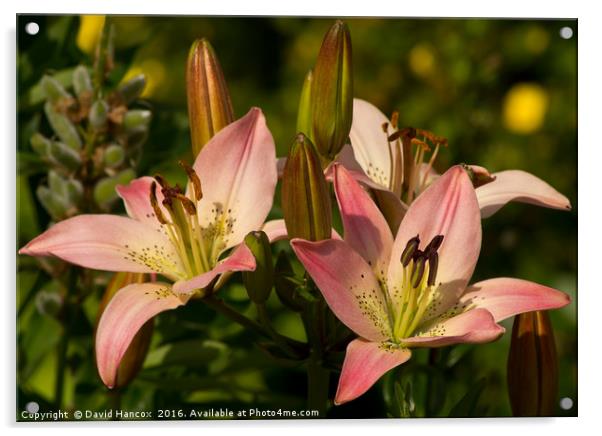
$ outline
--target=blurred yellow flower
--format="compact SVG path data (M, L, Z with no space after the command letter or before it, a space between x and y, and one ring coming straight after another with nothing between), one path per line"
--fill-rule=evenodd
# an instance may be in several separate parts
M142 94L140 95L143 97L151 97L165 81L167 72L163 64L158 59L152 58L147 58L133 64L123 77L122 82L125 82L137 75L144 74L146 78L146 85Z
M541 85L530 83L520 83L513 86L507 93L504 100L503 109L503 118L505 127L509 130L516 133L525 134L533 133L539 129L543 123L547 109L548 103L548 95L545 89Z
M532 26L526 33L524 39L525 48L530 52L534 54L540 54L546 50L549 44L549 35L546 30L539 26Z
M105 20L105 16L101 15L82 15L80 18L80 25L76 40L77 46L84 52L89 54L93 53L98 42Z
M426 44L420 43L412 48L409 54L409 62L411 70L418 76L425 77L429 75L433 72L435 65L435 57L432 49Z

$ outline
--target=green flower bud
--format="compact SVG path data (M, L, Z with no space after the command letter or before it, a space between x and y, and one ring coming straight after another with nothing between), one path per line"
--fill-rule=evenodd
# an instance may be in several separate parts
M337 21L328 32L324 39L315 65L312 92L313 137L318 150L323 157L332 160L339 152L347 140L351 128L353 107L353 86L351 41L349 31L346 24L341 21Z
M109 107L108 103L103 100L96 100L90 107L89 117L89 121L92 127L97 130L101 130L105 128L107 124L108 113L109 111Z
M147 110L140 110L136 109L127 111L124 117L123 122L123 126L127 132L134 132L140 129L148 129L151 119L152 115L151 111Z
M52 161L60 165L66 169L70 171L74 171L78 169L81 165L81 157L79 153L73 149L60 142L55 141L51 141L49 149L48 154Z
M73 84L74 90L77 96L88 95L92 93L93 89L90 75L88 70L84 65L80 65L74 69L73 74Z
M48 185L53 194L66 200L67 194L67 186L66 188L67 181L57 172L51 169L48 173Z
M103 158L104 164L108 167L113 168L117 167L123 163L125 158L125 151L123 147L116 144L112 144L105 149Z
M282 181L282 207L287 230L289 237L314 241L331 238L332 219L331 204L328 186L325 179L318 155L314 146L306 136L300 133L291 147L283 172Z
M64 114L57 112L51 102L46 102L44 108L48 121L54 131L61 141L78 152L82 146L82 142L76 128L73 124Z
M110 177L106 177L98 181L95 186L93 192L93 196L96 203L103 209L108 210L112 204L118 197L115 187L120 184L123 185L129 183L135 177L135 173L133 169L126 169L114 176Z
M274 270L272 262L272 257L269 239L263 231L254 231L247 234L244 240L245 244L252 252L256 262L256 267L254 271L243 271L243 280L249 296L250 300L258 304L264 303L268 298L272 289L274 280Z
M44 75L41 80L41 86L45 96L48 101L55 103L63 99L68 99L72 97L58 81L52 77L48 75Z
M130 383L136 376L141 369L148 352L154 328L154 322L152 318L145 323L135 335L127 349L120 363L117 373L115 388L123 387ZM144 283L146 274L125 272L119 272L114 274L106 289L99 306L99 310L96 323L97 327L101 316L109 302L119 290L128 285L136 283Z
M123 104L127 105L139 98L143 91L146 85L146 78L144 74L140 74L133 77L119 86L117 90L117 94L119 95L120 99Z
M47 138L43 135L38 132L35 132L30 139L30 143L32 148L36 153L42 157L47 157L48 159L51 145L51 140Z
M71 178L71 179L67 180L66 187L66 192L68 201L71 205L78 206L81 202L83 198L83 192L84 192L82 183L79 180Z
M62 219L66 216L67 208L65 202L63 198L54 194L48 187L40 185L36 191L36 195L38 199L44 208L56 222Z
M202 148L215 134L234 120L234 113L226 82L220 65L214 50L206 39L194 41L189 53L186 75L187 85L187 95L192 147L194 156L198 154Z
M313 80L313 71L309 70L305 77L299 102L297 121L297 131L305 134L308 138L313 139L312 115L311 108L311 91Z
M558 388L558 363L552 325L547 312L543 310L516 315L514 320L507 370L507 379L510 402L514 416L554 416L556 411Z

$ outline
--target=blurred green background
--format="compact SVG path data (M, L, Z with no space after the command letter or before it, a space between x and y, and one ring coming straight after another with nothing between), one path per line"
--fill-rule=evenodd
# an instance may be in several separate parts
M574 210L562 212L511 203L483 224L483 249L473 281L500 276L519 277L561 289L574 297L571 305L552 314L560 363L560 398L569 397L575 402L571 410L558 409L558 415L577 415L577 108L577 24L575 20L347 19L353 42L355 96L368 100L389 114L398 109L401 126L423 127L449 139L449 147L441 152L435 168L442 170L457 162L478 163L493 172L508 169L522 169L541 177L569 198ZM172 179L183 178L176 165L178 158L191 159L188 128L184 70L189 47L195 38L207 37L216 50L226 76L237 118L254 105L263 109L277 145L277 155L285 156L294 134L298 98L305 73L312 67L323 37L334 19L276 18L159 17L114 16L116 81L143 71L149 79L143 98L154 113L150 131L137 174L161 173ZM119 395L123 408L251 406L304 408L305 378L303 367L270 361L247 333L197 303L159 316L150 355L140 376ZM31 161L30 135L35 131L48 129L40 115L42 101L36 88L42 74L62 71L82 63L90 64L103 19L97 16L18 16L18 242L20 247L47 227L49 218L32 194L43 177ZM52 406L61 323L39 309L34 291L57 292L52 282L34 286L37 276L36 261L18 256L18 408L33 400L48 408ZM486 379L476 414L491 416L510 416L504 376L510 333L495 343L472 347L457 347L452 351L461 362L445 373L445 411L458 401L477 380ZM85 301L67 349L64 407L93 409L116 403L98 380L92 355L92 334L101 291L100 287ZM381 392L404 370L394 371L362 398L330 411L332 417L386 417L390 412ZM301 339L302 331L297 315L285 312L275 299L269 304L279 331ZM229 302L252 314L238 277L224 292ZM24 32L25 23L37 22L41 30L35 37ZM558 31L568 25L575 32L571 39L562 39ZM166 354L165 347L176 342L181 348ZM278 243L273 252L288 250L286 243ZM273 215L281 215L277 199ZM418 351L416 363L427 357ZM333 394L337 377L331 379ZM511 320L503 324L511 330Z

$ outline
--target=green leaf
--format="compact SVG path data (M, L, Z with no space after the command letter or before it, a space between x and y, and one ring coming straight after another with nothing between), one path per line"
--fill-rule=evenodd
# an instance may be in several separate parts
M164 345L149 352L144 364L144 369L178 365L183 365L191 367L205 366L210 363L225 359L229 351L228 347L224 344L220 342L211 340L200 340L194 339Z
M478 401L481 395L486 386L487 382L484 377L472 385L472 386L462 398L450 409L449 417L470 417L481 416L477 414Z

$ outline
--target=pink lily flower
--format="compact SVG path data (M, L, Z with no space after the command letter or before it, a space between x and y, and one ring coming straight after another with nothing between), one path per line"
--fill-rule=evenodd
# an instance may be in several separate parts
M366 101L354 98L353 121L350 135L351 145L345 146L338 159L342 163L352 172L359 181L374 189L380 190L392 208L396 209L401 216L408 206L400 199L404 155L400 150L398 141L389 142L388 138L393 132L390 128L391 122L378 108ZM490 181L476 188L477 197L482 217L486 218L492 215L510 201L529 203L549 208L570 210L571 206L569 200L544 181L527 172L519 170L508 170L490 174L487 170L481 167L472 167ZM418 153L419 167L410 178L413 194L418 195L439 176L432 168L433 163L437 156L439 145L437 145L428 162L422 162L426 155Z
M321 291L329 307L341 321L359 336L348 345L334 404L341 404L354 399L366 392L384 373L410 359L412 347L438 347L461 343L483 343L495 340L506 331L497 322L519 313L563 307L571 301L566 294L545 286L513 278L495 278L468 286L479 255L481 244L481 219L479 203L470 178L462 166L454 166L435 181L409 207L394 238L381 212L348 170L340 164L335 164L333 169L334 187L344 226L344 240L328 240L313 242L297 239L291 241L293 249Z
M235 271L255 270L254 256L242 241L249 231L264 229L273 240L287 234L282 220L263 224L272 206L277 178L274 141L260 109L254 107L243 117L221 130L201 150L192 168L183 165L190 179L186 191L168 185L162 177L142 177L116 189L124 202L129 218L115 215L81 215L58 223L23 247L18 253L36 256L52 255L77 265L100 270L159 274L168 281L128 285L118 291L107 306L99 322L96 338L97 367L102 380L109 388L113 387L120 362L134 336L146 321L159 313L185 305L194 293L201 293L216 278ZM232 248L231 252L223 259L223 253Z

